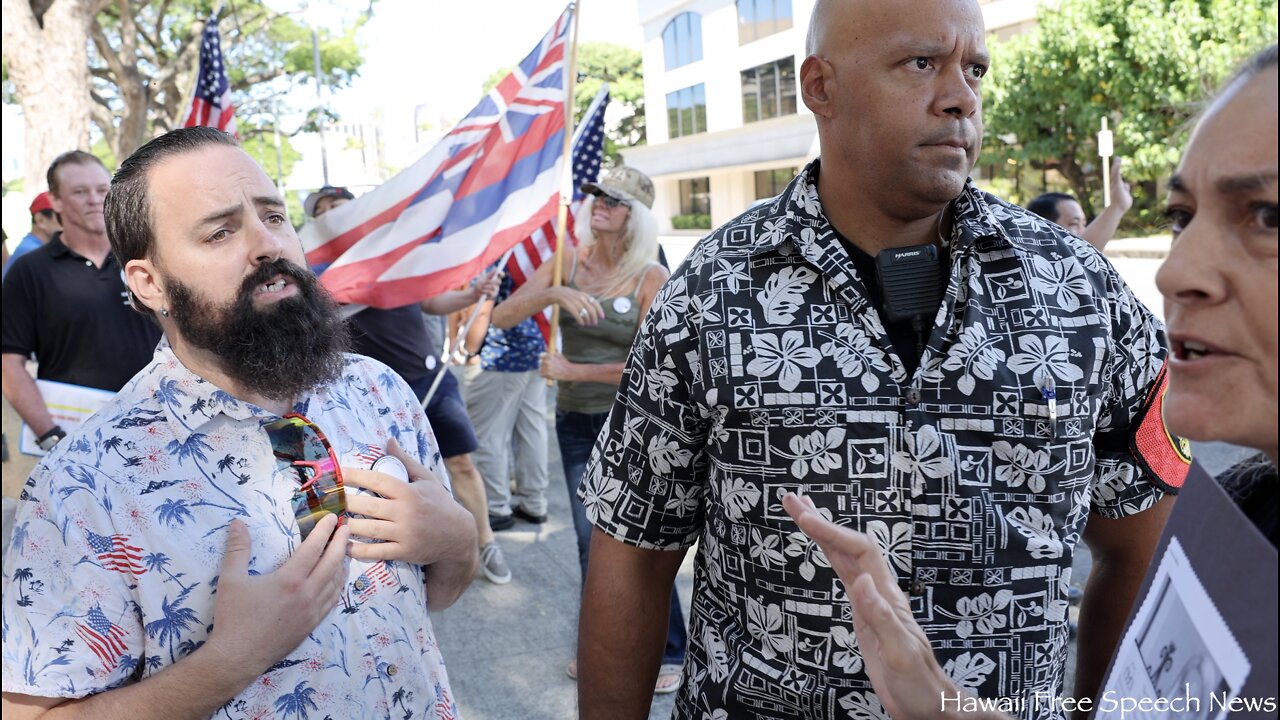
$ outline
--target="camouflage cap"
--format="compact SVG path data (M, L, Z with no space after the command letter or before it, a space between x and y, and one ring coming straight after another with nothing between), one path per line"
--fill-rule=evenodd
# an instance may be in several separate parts
M612 169L596 182L589 182L582 185L582 192L594 195L602 193L618 199L641 203L652 210L655 194L654 186L650 178L642 172L629 166L620 166Z

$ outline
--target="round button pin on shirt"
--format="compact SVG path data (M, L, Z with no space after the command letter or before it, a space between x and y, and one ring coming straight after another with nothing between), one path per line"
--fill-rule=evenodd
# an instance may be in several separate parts
M391 455L384 455L376 460L372 465L370 469L374 471L384 473L398 478L405 482L409 482L409 474L405 465L397 458Z
M624 314L630 310L632 306L632 303L628 297L619 297L614 299L612 304L615 311L620 314Z

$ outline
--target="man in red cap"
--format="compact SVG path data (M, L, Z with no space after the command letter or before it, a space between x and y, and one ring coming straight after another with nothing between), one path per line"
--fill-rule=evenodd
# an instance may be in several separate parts
M33 200L30 206L31 222L31 230L22 240L4 265L3 274L7 275L11 263L19 257L42 246L50 240L54 234L61 230L60 224L52 205L48 192L41 192Z

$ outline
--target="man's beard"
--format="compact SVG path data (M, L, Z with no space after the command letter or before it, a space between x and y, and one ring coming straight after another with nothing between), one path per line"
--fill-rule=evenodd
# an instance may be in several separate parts
M274 401L292 401L305 392L339 378L345 365L343 355L350 347L348 328L335 303L310 272L284 259L259 266L243 283L234 302L222 305L197 297L189 287L170 277L168 285L169 313L184 340L216 356L222 370L245 390ZM296 295L259 307L254 305L254 291L277 275L288 278L299 289Z

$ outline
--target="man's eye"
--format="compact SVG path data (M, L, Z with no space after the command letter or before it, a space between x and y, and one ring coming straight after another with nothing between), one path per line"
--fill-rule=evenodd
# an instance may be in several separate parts
M1250 212L1254 223L1257 229L1273 232L1277 230L1277 205L1270 203L1258 203L1250 206Z
M1184 231L1194 217L1192 213L1182 208L1172 207L1164 210L1164 215L1169 225L1170 230L1172 234L1177 235Z
M926 57L916 57L918 58L913 58L911 62L916 69L921 70L927 70L930 66L930 59Z
M220 242L230 236L230 231L226 229L219 229L209 237L209 242Z
M974 78L981 79L987 74L988 70L986 66L976 64L971 66L970 67L970 73Z

